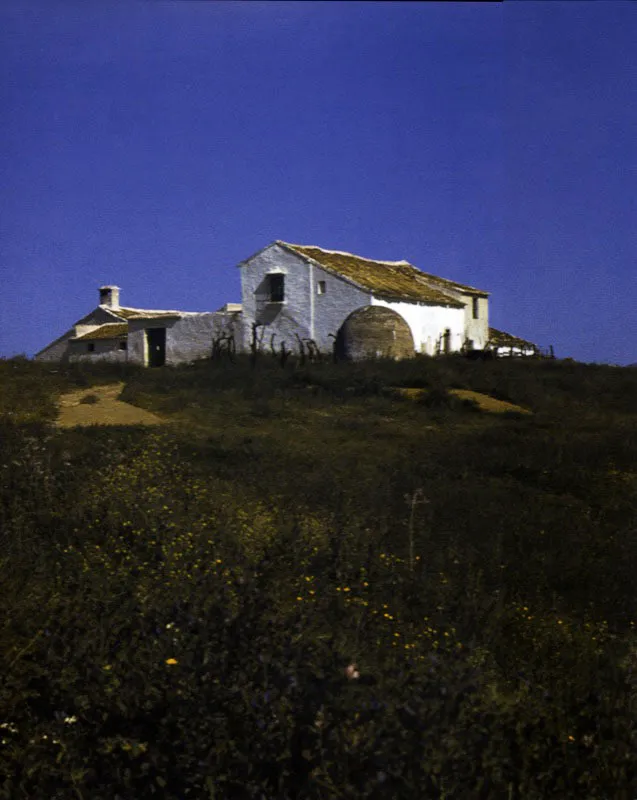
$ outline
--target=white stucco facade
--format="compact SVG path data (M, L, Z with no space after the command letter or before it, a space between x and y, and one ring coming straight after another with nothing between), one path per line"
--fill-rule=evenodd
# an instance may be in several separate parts
M165 330L165 341L164 362L167 366L181 364L211 357L213 340L223 321L222 317L214 312L206 313L183 313L178 316L168 317L130 319L128 323L128 363L149 366L149 331Z
M244 348L249 348L254 323L264 326L264 341L269 343L273 334L275 346L279 346L284 340L288 349L296 348L297 335L302 339L312 339L322 351L330 351L333 345L333 338L348 315L353 311L371 303L371 293L349 284L333 274L314 265L274 244L249 259L241 265L242 305ZM277 274L284 275L284 300L280 302L268 302L268 276ZM324 291L319 294L319 282L324 283Z
M372 296L371 304L387 307L399 314L409 325L413 337L416 352L428 355L434 355L442 350L441 338L449 329L449 352L456 352L461 350L465 338L464 319L464 309L426 304L390 301Z
M503 346L492 347L498 357L529 357L537 355L538 349L534 346L530 345L526 346L523 345L519 346Z
M69 363L88 362L126 363L127 359L126 342L126 338L113 338L115 339L99 340L93 342L79 341L72 341L69 343L68 356Z
M86 344L82 347L72 347L71 340L78 336L95 329L103 324L116 322L117 318L104 307L98 306L80 320L72 327L36 354L35 359L40 361L63 362L71 360L81 360L81 356L85 354L90 357Z

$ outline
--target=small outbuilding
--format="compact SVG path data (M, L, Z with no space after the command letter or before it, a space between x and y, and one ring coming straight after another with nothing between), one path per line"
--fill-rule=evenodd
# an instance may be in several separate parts
M172 310L154 310L120 306L118 286L108 285L99 288L99 305L60 336L36 354L35 360L66 362L123 362L153 367L186 363L211 356L215 338L225 334L240 337L241 329L239 322L241 310L238 304L229 304L218 312L191 312Z
M540 355L540 348L535 344L531 342L503 331L490 327L487 349L492 351L499 357L531 357Z

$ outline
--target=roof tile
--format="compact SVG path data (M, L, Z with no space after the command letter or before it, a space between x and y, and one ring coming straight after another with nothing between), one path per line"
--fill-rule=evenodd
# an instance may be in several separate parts
M492 346L503 347L533 348L537 349L537 345L533 343L492 327L489 327L489 341Z
M452 292L466 292L487 295L487 293L422 272L406 261L376 261L345 252L325 250L316 246L295 245L279 241L279 244L306 258L310 259L324 268L345 278L355 284L378 295L393 299L425 302L462 308L464 304L457 299Z
M82 335L75 338L74 341L82 341L99 340L115 338L127 338L128 328L128 323L105 323L99 327Z

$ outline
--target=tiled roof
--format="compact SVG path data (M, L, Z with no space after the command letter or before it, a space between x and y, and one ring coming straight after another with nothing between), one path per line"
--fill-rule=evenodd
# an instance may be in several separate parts
M489 342L492 346L503 347L536 348L538 347L533 343L510 334L491 327L489 327Z
M442 290L447 289L453 291L486 297L489 297L489 292L482 290L446 279L427 273L421 273L427 280L439 285Z
M463 308L463 304L445 290L458 290L459 284L430 276L422 272L408 262L404 261L391 262L387 261L376 261L345 252L327 250L314 246L296 245L278 241L278 244L318 264L327 270L345 278L356 285L381 296L393 299L425 302Z
M75 338L75 341L84 341L97 340L126 337L128 332L128 323L106 323L87 333Z

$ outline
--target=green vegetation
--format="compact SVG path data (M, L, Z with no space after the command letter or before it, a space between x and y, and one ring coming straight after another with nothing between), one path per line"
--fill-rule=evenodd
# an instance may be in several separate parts
M63 367L13 360L0 362L0 579L5 613L0 628L0 798L124 799L333 798L633 799L637 794L637 592L637 370L554 361L471 362L458 358L343 364L280 365L266 358L254 368L242 358L181 368ZM118 380L127 381L122 399L175 419L161 431L139 427L54 428L55 401L61 392ZM530 409L534 414L487 414L448 393L453 388L477 390ZM390 387L427 387L421 402L401 397Z

